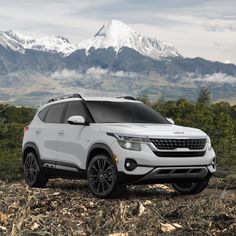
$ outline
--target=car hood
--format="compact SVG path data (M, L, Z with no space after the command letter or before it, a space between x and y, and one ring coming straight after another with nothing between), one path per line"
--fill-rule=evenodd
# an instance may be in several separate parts
M151 137L201 137L205 137L207 136L204 132L199 129L168 124L140 124L124 123L120 124L116 123L106 123L104 124L99 124L101 131L114 133L128 135L130 136L135 135L141 135Z

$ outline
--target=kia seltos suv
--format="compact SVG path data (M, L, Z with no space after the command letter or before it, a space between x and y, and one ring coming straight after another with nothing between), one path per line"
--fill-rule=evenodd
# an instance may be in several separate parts
M116 191L118 187L133 184L171 183L174 188L181 194L194 194L199 193L207 187L209 179L216 170L215 161L215 153L211 145L210 139L202 130L174 125L173 121L164 117L141 102L129 96L117 98L89 97L84 98L78 94L68 95L68 96L51 99L37 111L30 125L25 128L22 148L23 152L23 159L24 173L27 184L32 187L44 187L47 183L48 179L58 177L87 179L89 187L94 195L103 198L109 197Z

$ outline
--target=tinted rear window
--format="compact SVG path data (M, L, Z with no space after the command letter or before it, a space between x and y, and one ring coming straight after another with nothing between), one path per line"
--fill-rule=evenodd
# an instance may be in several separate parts
M46 123L60 123L61 121L62 116L66 103L58 103L60 104L55 104L50 106L49 111L47 113L45 120Z
M86 101L87 106L91 113L96 123L148 123L169 124L169 122L162 116L157 112L142 103L126 102L119 102L99 101Z
M51 106L48 106L46 107L42 110L40 111L38 115L41 120L44 121L46 115L48 110L50 107Z

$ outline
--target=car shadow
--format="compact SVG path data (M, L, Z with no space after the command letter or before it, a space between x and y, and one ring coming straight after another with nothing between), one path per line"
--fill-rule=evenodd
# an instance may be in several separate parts
M108 199L119 200L150 200L158 198L156 197L172 198L180 196L180 194L171 189L171 187L167 185L160 185L156 184L154 185L147 185L129 186L125 188L120 188ZM66 191L78 191L83 195L87 197L96 198L91 193L88 186L86 181L80 180L60 180L55 179L49 181L48 188L50 189Z

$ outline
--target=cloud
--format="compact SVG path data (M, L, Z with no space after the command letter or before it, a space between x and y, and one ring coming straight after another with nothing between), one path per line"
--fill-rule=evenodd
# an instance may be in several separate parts
M196 81L210 82L213 83L236 83L236 77L228 75L221 73L215 73L211 75L206 75L202 77L198 78L196 78Z
M213 43L213 44L218 47L221 47L222 45L222 43L216 42Z
M35 1L29 0L0 0L0 30L6 30L11 29L30 36L35 37L57 35L61 35L67 38L74 43L79 43L95 34L107 20L115 19L123 21L131 26L136 31L151 37L155 37L167 43L171 43L179 50L182 55L190 57L202 56L208 59L222 61L229 59L236 64L236 53L231 49L234 49L236 33L236 1L232 0L226 0L222 1L216 0L152 0L148 1L136 0L88 0L84 1L72 0L58 0L54 1L42 0ZM213 45L217 38L218 43L222 44L218 52L215 52L217 45Z
M96 80L100 80L112 78L139 78L144 77L143 75L136 73L132 72L116 71L116 72L105 69L98 67L91 67L84 72L84 71L79 71L63 69L64 70L53 72L51 75L51 77L58 80L67 80L67 81L71 79L74 80L74 79L83 80L91 80L89 79Z
M66 79L79 77L80 79L82 74L75 71L76 70L70 70L64 69L60 71L57 71L51 74L51 77L55 79Z
M108 74L108 70L97 67L92 67L88 69L84 74L85 77L96 79L98 80L103 79L104 76Z
M203 75L198 75L194 73L188 73L186 74L181 76L181 81L178 82L183 83L195 83L195 82L203 84L209 83L218 84L226 84L224 83L233 84L231 83L235 84L236 82L236 77L234 76L227 75L223 73L218 73Z
M234 22L214 21L216 22L205 22L204 21L203 26L206 31L213 32L222 32L229 31L236 32L236 21Z

